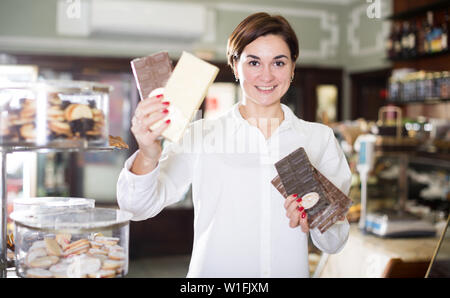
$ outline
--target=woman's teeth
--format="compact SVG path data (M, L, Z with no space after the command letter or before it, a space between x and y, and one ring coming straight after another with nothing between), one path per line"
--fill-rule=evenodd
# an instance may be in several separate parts
M263 91L268 91L274 89L274 86L267 87L257 86L257 88Z

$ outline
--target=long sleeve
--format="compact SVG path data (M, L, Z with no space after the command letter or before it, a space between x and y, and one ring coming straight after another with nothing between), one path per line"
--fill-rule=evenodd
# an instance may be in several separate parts
M321 162L318 167L318 170L330 180L337 187L346 194L348 194L351 183L351 173L346 158L335 137L332 130L328 128L328 142ZM311 230L311 238L315 246L324 252L331 254L339 252L347 241L350 227L346 218L344 221L338 222L332 226L325 232L323 234L316 228Z
M134 215L132 220L144 220L155 216L167 206L176 203L182 199L193 179L194 155L189 145L190 135L188 131L182 141L178 144L169 143L164 147L162 155L156 168L150 173L143 175L136 175L129 171L139 151L135 152L126 162L119 176L117 184L117 199L120 209L128 211Z

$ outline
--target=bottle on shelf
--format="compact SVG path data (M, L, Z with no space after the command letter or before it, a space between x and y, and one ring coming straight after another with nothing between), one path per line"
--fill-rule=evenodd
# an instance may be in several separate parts
M386 45L385 45L388 58L391 59L395 57L394 44L395 33L394 30L394 25L392 22L391 25L390 33L386 41Z
M432 95L432 99L440 99L441 97L441 78L442 76L440 72L434 72L433 75L433 86Z
M441 42L442 34L442 28L438 26L436 26L434 20L433 16L433 12L429 11L429 17L431 29L429 38L430 42L430 53L434 53L442 51L442 40Z
M424 100L431 99L433 95L433 74L431 73L426 73L424 82L425 96Z
M418 101L422 101L426 98L425 93L425 78L426 74L425 71L420 71L417 73L416 88L416 98Z
M424 52L427 53L431 53L432 29L432 22L433 16L431 11L430 10L427 14L426 20L424 23Z
M425 40L426 42L425 35L425 30L426 24L425 20L421 21L423 20L418 19L416 23L417 23L417 38L416 42L417 46L417 54L420 55L424 54L426 52L425 49Z
M416 22L414 21L412 21L410 25L410 30L408 35L409 51L409 57L413 57L417 56L417 33Z
M409 23L406 21L405 20L402 24L401 37L401 55L399 55L403 58L408 58L410 53L410 49L409 34L410 32L409 27Z
M395 30L394 37L394 57L401 57L402 48L401 41L401 30L400 23L396 22L394 26Z
M445 13L444 20L442 24L442 30L441 43L442 51L446 51L449 49L448 30L449 25L450 27L449 20L449 15L447 10Z
M442 73L440 89L441 87L440 94L440 98L445 99L450 99L450 73L449 71L445 71Z

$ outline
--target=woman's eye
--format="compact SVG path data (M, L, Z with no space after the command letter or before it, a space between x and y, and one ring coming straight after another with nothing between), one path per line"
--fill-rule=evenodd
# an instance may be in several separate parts
M275 61L275 65L278 66L283 66L286 64L282 61Z
M249 62L249 65L254 66L260 65L259 64L259 62L255 60L253 60Z

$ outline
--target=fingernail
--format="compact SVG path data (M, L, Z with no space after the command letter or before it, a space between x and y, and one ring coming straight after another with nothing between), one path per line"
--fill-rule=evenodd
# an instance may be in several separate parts
M306 212L303 212L301 216L301 218L305 218L306 216Z
M295 201L300 202L302 201L302 198L299 198Z
M155 97L158 98L162 98L163 96L163 94L159 94Z
M170 105L170 102L166 101L164 102L162 102L162 104L167 106Z
M166 114L170 111L168 109L165 109L161 112Z
M304 207L300 206L299 205L298 210L300 212L304 210Z
M293 197L297 197L299 195L297 194L293 194Z
M164 122L168 124L172 121L170 119L169 119Z

